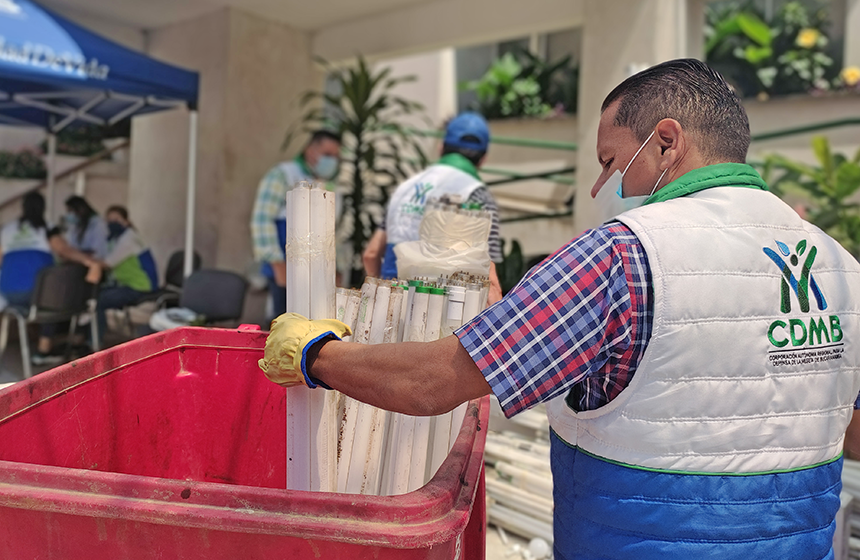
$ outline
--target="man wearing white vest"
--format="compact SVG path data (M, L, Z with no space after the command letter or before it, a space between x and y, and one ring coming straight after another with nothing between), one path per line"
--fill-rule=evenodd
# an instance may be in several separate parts
M314 132L302 153L290 161L282 162L271 169L259 183L250 224L255 261L262 263L262 273L267 279L275 316L286 312L286 272L285 255L286 233L286 192L299 182L317 180L326 182L336 177L340 160L341 137L337 133L327 130L319 130Z
M447 197L459 201L468 206L488 211L491 216L491 228L488 242L491 263L490 276L491 285L490 304L501 298L501 290L494 264L502 261L498 209L493 197L478 175L478 170L485 159L490 140L490 131L485 119L477 113L465 112L452 119L446 127L441 156L438 162L400 184L391 196L384 220L369 242L362 256L365 269L370 276L389 278L397 278L397 261L394 248L397 244L419 240L419 229L427 203Z
M414 415L435 415L493 391L508 416L545 401L550 415L554 481L555 559L686 559L833 559L832 542L840 499L843 439L860 391L860 265L837 243L772 195L756 171L744 163L750 140L748 120L740 101L721 77L697 60L675 60L648 69L622 82L604 101L596 151L603 168L592 193L606 188L625 197L647 197L643 204L576 238L536 268L502 300L448 338L432 343L368 346L339 342L344 326L285 315L276 327L295 341L267 348L267 359L278 350L304 358L268 374L272 380L287 385L317 380L370 404Z

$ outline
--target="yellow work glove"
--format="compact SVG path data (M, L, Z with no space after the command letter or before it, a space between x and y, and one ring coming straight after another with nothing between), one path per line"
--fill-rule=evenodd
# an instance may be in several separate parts
M313 344L327 337L332 337L338 340L351 334L350 328L342 322L335 320L310 320L303 316L295 313L287 313L280 316L273 321L266 341L264 357L257 363L269 380L286 387L302 384L314 389L316 384L312 382L306 370L306 354Z

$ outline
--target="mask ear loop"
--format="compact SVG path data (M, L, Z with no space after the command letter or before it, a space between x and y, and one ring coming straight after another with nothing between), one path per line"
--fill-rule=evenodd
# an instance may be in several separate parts
M652 131L652 132L648 137L644 143L642 144L628 164L622 174L622 178L629 169L633 162L654 135L656 131Z
M649 195L649 199L656 191L658 186L667 172L668 172L668 167L661 175L654 187Z

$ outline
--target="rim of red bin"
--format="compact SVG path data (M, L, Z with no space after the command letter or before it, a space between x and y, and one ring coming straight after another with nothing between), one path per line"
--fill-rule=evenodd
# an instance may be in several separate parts
M0 461L0 505L92 517L119 518L148 523L185 526L213 530L310 538L324 536L326 540L390 546L401 548L425 547L447 542L461 534L468 523L477 487L481 469L489 412L489 396L470 401L460 434L445 461L431 481L419 490L399 496L369 496L274 489L230 484L191 481L5 461ZM179 328L153 335L160 352L143 351L134 341L112 348L107 354L123 356L122 363L104 359L105 353L91 355L64 365L0 391L0 425L46 401L60 397L79 386L157 354L191 348L262 349L267 333L244 325L238 329ZM247 345L224 344L218 340L234 341L237 333L247 336ZM105 371L94 371L99 363Z

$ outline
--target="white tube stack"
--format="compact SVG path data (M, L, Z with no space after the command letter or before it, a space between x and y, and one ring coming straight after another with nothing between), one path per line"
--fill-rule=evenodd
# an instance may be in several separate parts
M416 490L432 478L448 454L460 430L466 406L436 417L416 417L386 412L333 391L314 390L298 387L287 390L287 484L289 489L384 495L394 495ZM380 344L400 341L431 342L449 335L480 311L482 285L469 276L457 281L439 278L410 281L408 291L403 286L369 277L360 290L336 289L334 285L334 230L333 194L301 184L288 193L287 299L289 311L304 314L314 319L336 317L353 329L352 341L364 344Z
M314 319L330 318L336 316L335 259L335 194L302 181L287 193L286 206L287 217L286 254L287 286L286 290L287 310ZM337 398L322 391L311 391L304 387L294 387L287 390L287 489L329 491L334 491L337 431Z

